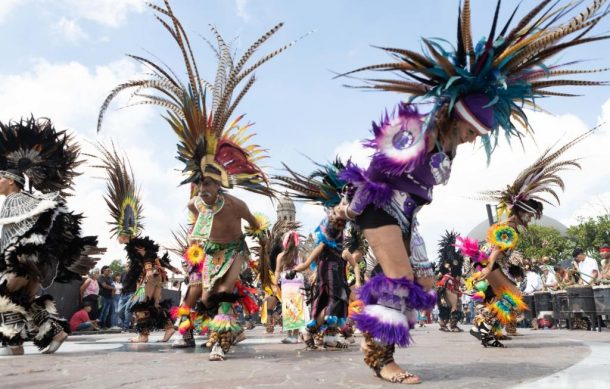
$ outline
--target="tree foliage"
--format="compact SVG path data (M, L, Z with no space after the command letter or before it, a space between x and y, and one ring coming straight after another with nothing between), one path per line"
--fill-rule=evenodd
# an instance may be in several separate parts
M108 265L111 269L114 275L115 274L121 274L125 272L125 266L121 260L117 259L115 259Z
M535 225L530 225L527 230L520 235L520 239L518 245L517 250L521 252L525 258L532 259L538 259L544 256L548 256L555 263L570 256L573 249L573 244L569 240L562 236L558 230L554 228Z
M604 243L610 243L610 215L604 215L594 218L584 219L580 219L577 225L569 227L567 231L568 238L572 243L573 247L577 247L581 248L587 252L589 256L600 259L599 252L599 247Z

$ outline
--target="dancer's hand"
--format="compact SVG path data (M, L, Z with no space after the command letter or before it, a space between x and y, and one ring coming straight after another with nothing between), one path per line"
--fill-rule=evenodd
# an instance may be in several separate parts
M152 271L147 271L146 274L146 281L151 281L154 275Z
M492 270L488 267L484 267L479 273L479 277L478 278L479 280L483 280L487 278L487 277L491 271Z

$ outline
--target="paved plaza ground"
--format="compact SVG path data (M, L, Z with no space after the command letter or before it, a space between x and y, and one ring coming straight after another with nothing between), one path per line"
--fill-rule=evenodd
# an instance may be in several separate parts
M388 384L374 378L363 363L357 344L344 351L303 351L303 344L293 345L280 344L281 334L266 335L261 326L247 332L249 338L233 349L225 362L208 362L206 349L174 350L167 344L153 342L161 337L161 333L152 335L150 344L127 344L130 334L107 334L72 336L55 355L39 355L33 347L26 347L26 356L0 358L0 381L3 388L225 388L332 388L337 387L364 388L401 387L395 384ZM610 331L597 332L558 330L523 331L524 336L505 342L508 348L504 349L483 348L476 340L466 333L442 333L435 324L414 330L415 345L408 349L400 349L396 355L397 361L422 377L424 383L417 388L608 388L610 384Z

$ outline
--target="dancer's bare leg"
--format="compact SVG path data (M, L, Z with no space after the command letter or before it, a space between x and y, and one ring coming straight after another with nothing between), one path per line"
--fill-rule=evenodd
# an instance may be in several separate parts
M378 228L366 229L363 232L372 250L386 277L398 279L403 277L414 281L414 274L409 259L406 243L403 238L402 230L397 225L387 225ZM404 372L404 371L396 362L391 362L382 367L380 373L383 378L388 380ZM433 279L429 277L417 280L419 284L427 290L433 287ZM416 376L411 376L402 382L412 384L421 382L420 378ZM365 341L362 348L366 349Z
M154 276L146 280L144 285L145 291L145 295L147 300L153 300L155 305L158 306L158 300L155 300L156 295L157 283ZM137 337L129 339L129 342L134 343L147 343L149 339L148 333L140 333ZM160 288L158 294L160 299Z
M237 257L233 262L223 277L214 287L211 292L204 290L203 289L201 298L205 305L208 302L210 295L214 293L232 293L241 272L244 259L241 257ZM216 353L215 349L220 344L216 343L213 347L209 357L209 361L220 361L224 360L224 355L220 350ZM218 339L220 343L222 339ZM233 343L234 339L229 343Z

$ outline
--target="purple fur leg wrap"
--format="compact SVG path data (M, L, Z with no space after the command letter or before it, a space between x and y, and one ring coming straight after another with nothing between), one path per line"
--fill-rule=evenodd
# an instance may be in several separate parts
M382 303L388 301L399 301L405 305L405 308L414 309L429 309L433 308L436 302L436 296L434 291L427 292L418 284L405 278L393 279L380 274L372 278L362 286L359 292L359 298L365 305L376 304L382 299ZM398 309L403 307L394 307Z
M367 305L362 312L353 316L356 326L360 331L368 333L382 343L389 345L397 345L403 347L409 346L411 340L410 331L413 324L408 322L406 315L397 310L380 305Z
M436 299L434 293L425 292L419 285L405 278L397 279L392 279L379 274L370 280L360 289L359 296L366 306L361 312L351 317L360 331L366 332L384 344L393 344L404 347L410 345L410 329L414 326L416 318L415 312L419 309L428 309L434 306Z

